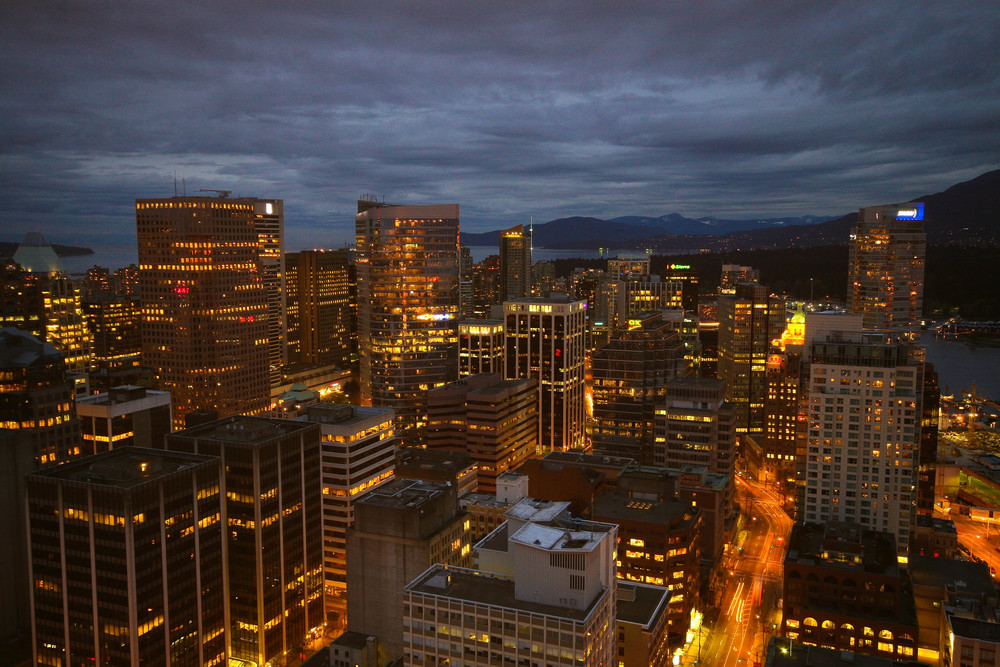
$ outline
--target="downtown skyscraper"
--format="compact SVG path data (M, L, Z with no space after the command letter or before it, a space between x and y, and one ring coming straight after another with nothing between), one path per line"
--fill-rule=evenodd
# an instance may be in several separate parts
M926 235L923 228L924 208L923 203L906 203L895 205L862 208L849 240L848 294L848 312L863 314L865 329L884 331L914 331L919 328L922 315L926 246Z
M427 426L426 395L429 390L457 379L458 360L457 323L460 312L459 281L459 205L395 206L362 200L356 218L361 393L364 404L395 409L397 433L405 446L423 445Z
M275 275L262 258L259 216L274 216L275 200L200 196L136 200L136 209L143 329L143 363L153 368L162 389L172 393L175 425L182 428L186 415L197 410L214 410L222 417L239 414L258 414L269 408L271 354L269 350L269 285L267 275Z
M500 233L499 245L500 255L500 301L513 300L530 296L532 283L532 235L530 229L525 231L523 225L517 225Z

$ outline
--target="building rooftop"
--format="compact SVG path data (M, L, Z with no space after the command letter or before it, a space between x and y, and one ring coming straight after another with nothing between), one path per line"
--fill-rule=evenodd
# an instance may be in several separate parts
M305 421L347 430L371 420L389 420L393 419L394 411L390 408L357 406L344 404L322 403L308 406L305 414L297 418L298 421Z
M467 453L454 451L425 449L416 447L398 449L396 453L397 467L409 467L430 469L443 473L459 474L476 465Z
M952 586L958 593L969 592L980 594L993 591L993 582L987 564L943 558L936 558L929 556L910 555L908 564L911 581L914 587L930 587L942 589Z
M168 435L169 438L183 437L215 440L216 441L256 445L265 443L280 437L313 427L311 423L294 420L281 420L247 416L232 416L223 419L184 429Z
M543 549L548 551L581 552L593 551L600 543L608 531L606 525L598 524L591 522L581 522L580 530L569 530L551 525L535 523L527 523L510 536L510 541L530 547ZM592 527L594 530L585 530Z
M0 367L10 368L19 367L23 368L29 366L44 357L63 357L51 344L41 341L31 333L12 327L5 327L0 330Z
M668 588L618 580L617 587L617 621L635 624L650 628L655 624L657 618L667 612L668 604L671 593Z
M892 535L863 528L857 524L834 521L829 521L824 524L812 523L796 524L789 539L786 563L812 564L841 569L857 570L869 573L896 577L900 576L897 560L895 541Z
M144 387L131 385L123 385L114 387L108 392L81 397L76 400L78 404L88 404L106 406L122 404L149 398L165 403L170 403L170 392L152 390Z
M633 459L626 457L611 456L598 454L587 454L582 452L568 451L554 451L547 454L541 461L551 463L585 465L596 467L618 467L623 468L634 463Z
M555 520L568 510L570 504L567 500L561 502L528 498L523 498L513 505L505 514L510 519L525 522L551 522Z
M512 503L499 500L495 494L478 492L466 492L458 498L459 506L465 508L473 506L479 507L502 508L508 507Z
M156 449L149 449L125 446L69 462L60 466L35 472L33 476L76 482L84 484L129 489L154 481L180 471L208 463L218 466L218 457Z
M957 529L953 521L946 519L924 515L917 515L917 526L923 528L931 528L936 532L957 535Z
M950 622L952 631L957 635L965 638L976 639L995 643L1000 642L1000 623L991 622L979 619L969 618L949 614L948 618Z
M924 663L909 661L895 661L889 658L805 645L783 638L773 637L768 643L765 667L843 667L850 664L859 667L929 667Z
M579 622L585 620L598 603L608 594L607 590L600 595L596 595L588 607L582 610L520 600L515 597L515 584L512 578L465 569L434 565L404 587L407 591L457 600L561 618Z
M698 516L698 510L692 507L691 503L678 500L667 500L661 501L640 499L620 496L613 492L605 492L595 498L592 509L592 516L613 520L624 520L660 524L666 527L672 523L671 529L683 529L693 524Z
M397 478L381 486L365 495L359 502L368 505L387 507L399 507L412 508L417 507L446 492L448 487L442 483L401 478Z
M375 639L370 635L364 633L352 631L345 631L330 643L333 645L354 649L363 649L367 647L369 639Z

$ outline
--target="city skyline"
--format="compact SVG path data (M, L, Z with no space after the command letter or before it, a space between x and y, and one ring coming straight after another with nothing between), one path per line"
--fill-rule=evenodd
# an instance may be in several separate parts
M130 241L130 201L171 195L176 174L179 189L227 188L248 196L282 196L288 203L289 249L315 242L334 248L351 238L352 201L374 187L391 202L461 201L466 231L482 231L567 215L680 214L737 217L839 214L923 195L997 167L997 15L987 2L953 6L894 3L865 7L837 3L793 8L736 2L724 8L623 7L592 3L533 7L527 14L515 4L437 6L418 11L391 3L372 8L306 6L235 12L225 2L204 7L100 6L4 7L4 89L3 224L40 230L57 243L95 244ZM369 38L381 33L396 36L387 46Z

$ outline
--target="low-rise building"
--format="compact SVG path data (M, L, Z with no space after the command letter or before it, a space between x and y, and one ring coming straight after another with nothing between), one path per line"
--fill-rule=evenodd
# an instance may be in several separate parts
M672 664L668 641L668 616L670 592L668 588L635 583L619 581L617 595L617 613L616 618L618 655L617 660L618 667L667 667Z
M477 545L477 550L491 552L481 570L432 566L404 588L403 623L405 664L521 664L540 663L604 666L614 664L616 599L614 555L616 526L574 519L565 513L565 503L547 503L523 499L508 512L508 521Z
M82 436L87 445L87 450L96 453L127 445L143 447L162 448L164 438L172 429L171 398L169 392L149 390L140 386L117 386L107 392L77 398L76 407L81 424Z
M918 621L909 576L897 566L895 536L863 528L857 524L829 521L825 524L798 524L793 527L784 564L784 600L782 636L818 646L902 660L916 660L917 654Z

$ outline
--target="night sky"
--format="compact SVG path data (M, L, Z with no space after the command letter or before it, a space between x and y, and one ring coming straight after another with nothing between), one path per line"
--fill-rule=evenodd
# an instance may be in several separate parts
M477 231L571 215L664 215L743 217L846 213L860 206L892 202L939 190L1000 166L1000 11L996 2L463 2L256 3L252 2L3 2L0 11L1 240L19 240L26 231L41 230L52 242L90 245L135 243L134 198L173 195L175 171L191 195L200 187L285 199L287 249L339 245L352 239L356 198L370 191L400 204L461 203L463 230Z

